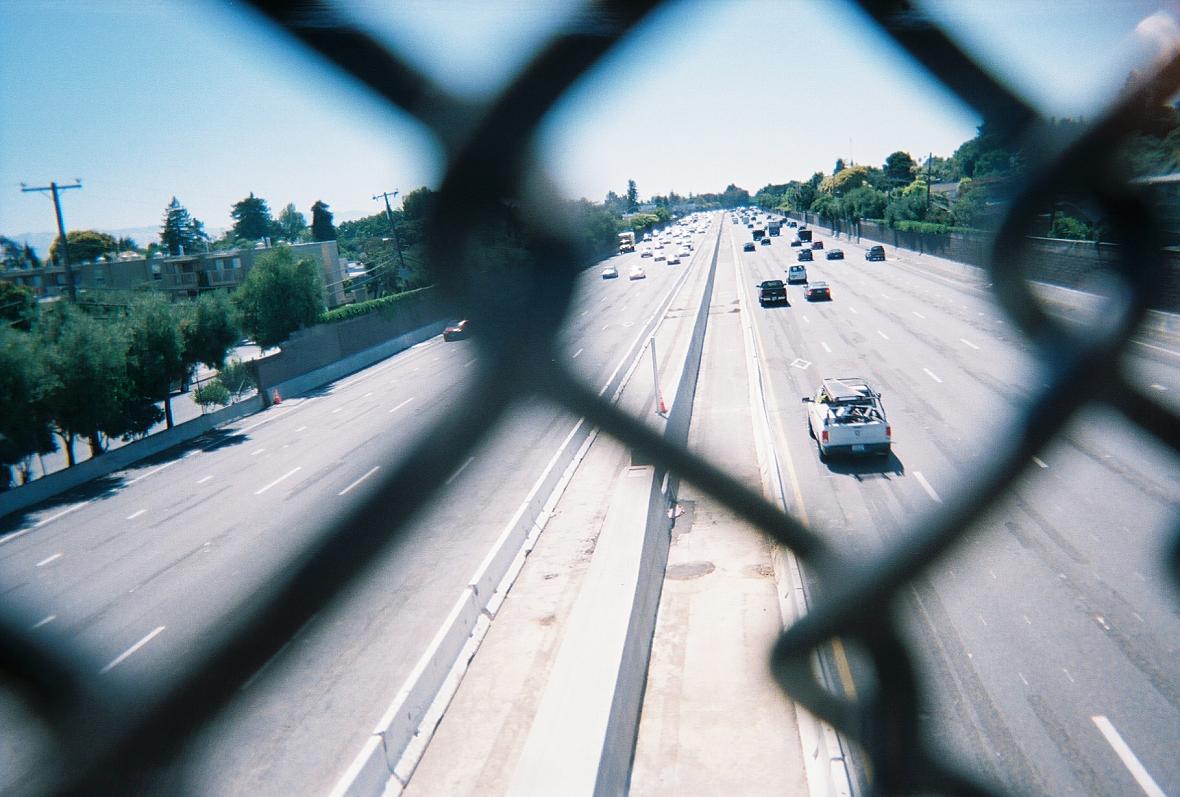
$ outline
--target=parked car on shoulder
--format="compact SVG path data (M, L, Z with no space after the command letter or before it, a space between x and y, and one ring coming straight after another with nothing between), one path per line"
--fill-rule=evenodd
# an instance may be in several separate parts
M865 253L865 259L869 261L885 261L885 251L883 245L873 245L868 248Z
M826 255L827 260L844 260L844 252L840 249L830 249L832 250L827 250Z

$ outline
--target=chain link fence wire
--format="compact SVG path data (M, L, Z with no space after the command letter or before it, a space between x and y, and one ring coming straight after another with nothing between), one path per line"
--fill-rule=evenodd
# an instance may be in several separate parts
M1029 161L1020 189L995 237L989 269L999 303L1038 352L1048 384L1028 401L1005 445L957 496L869 561L853 560L714 464L665 439L599 396L553 355L572 293L579 256L570 230L553 222L556 193L537 163L534 142L540 121L567 90L662 2L606 0L588 5L547 43L494 102L483 104L455 97L399 57L330 3L249 0L258 17L321 56L328 65L430 128L445 154L446 174L426 226L427 251L437 283L478 327L479 374L451 411L421 438L363 502L353 506L258 592L170 679L147 690L94 682L94 657L65 642L36 637L12 613L0 611L0 674L36 714L60 766L40 768L16 789L27 794L121 794L179 789L171 769L194 737L301 628L395 543L465 457L486 438L514 402L541 394L590 422L707 493L795 553L821 588L808 615L784 631L771 653L772 672L789 695L864 749L876 793L991 794L995 789L932 751L919 724L920 700L912 653L903 642L899 614L906 585L938 564L1080 410L1096 404L1109 405L1172 451L1180 454L1180 417L1161 402L1132 386L1123 375L1124 352L1165 276L1156 218L1143 196L1113 164L1117 146L1136 124L1135 111L1145 97L1172 96L1180 86L1180 57L1172 58L1066 145L1052 138L1034 109L986 71L913 5L900 1L855 3L896 45L982 116L986 123L1023 142ZM1116 272L1123 291L1109 301L1102 322L1082 331L1055 321L1030 291L1022 255L1025 236L1045 201L1061 191L1083 192L1107 213L1123 245ZM827 691L817 679L814 661L822 647L837 637L858 648L872 665L874 683L851 701ZM1180 585L1180 520L1169 552L1171 577ZM508 250L489 251L486 241L491 231L515 242Z

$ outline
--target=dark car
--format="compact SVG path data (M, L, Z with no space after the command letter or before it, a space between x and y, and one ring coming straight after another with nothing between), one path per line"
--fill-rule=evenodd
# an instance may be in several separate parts
M751 241L745 243L743 247L743 252L751 252L756 251L756 245Z
M826 259L831 260L844 260L844 254L841 249L832 249L826 251Z
M792 220L788 222L788 227L793 228L797 228L798 226L797 222L793 220Z
M764 246L768 246L772 243L770 237L764 237L760 239L760 244Z
M451 341L465 338L469 336L470 332L470 322L465 319L452 322L443 330L443 337L445 341Z
M811 250L807 249L801 249L797 254L797 261L813 261L813 255Z
M886 259L885 254L884 247L880 245L875 245L868 248L865 253L865 259L869 261L883 261Z
M818 240L812 242L811 249L814 250L819 250L824 248L823 242Z
M760 305L764 307L770 304L784 304L789 305L786 289L782 280L769 280L763 282L758 285L759 291L759 299Z
M797 237L790 242L790 246L794 247L798 247L802 245L802 241Z
M805 297L808 301L825 300L830 301L832 297L828 284L823 281L817 281L808 284L805 290Z

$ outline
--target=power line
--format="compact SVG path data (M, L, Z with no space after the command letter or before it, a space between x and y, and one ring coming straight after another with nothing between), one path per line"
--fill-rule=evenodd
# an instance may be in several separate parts
M41 187L29 187L22 183L21 188L22 192L50 192L53 199L66 278L69 298L71 302L76 302L76 288L73 277L70 260L67 235L64 224L59 195L60 191L83 187L79 179L75 177L75 184L59 186L56 182L51 182L49 186Z

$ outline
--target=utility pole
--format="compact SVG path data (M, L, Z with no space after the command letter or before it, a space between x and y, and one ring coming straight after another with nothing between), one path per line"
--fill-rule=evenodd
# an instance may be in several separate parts
M384 199L388 220L393 233L401 274L406 273L406 268L402 252L399 233L391 211L390 198L398 195L399 191L395 190L391 193L386 191L372 197L373 200Z
M22 192L42 192L49 191L52 195L55 208L56 218L67 285L70 302L76 302L76 290L72 272L68 246L68 241L63 219L59 195L59 191L83 187L80 181L76 177L75 184L59 186L56 182L51 182L49 186L41 187L29 187L22 183L21 188Z
M928 216L931 202L931 190L932 168L932 152L928 154L927 167L926 194L926 211Z

